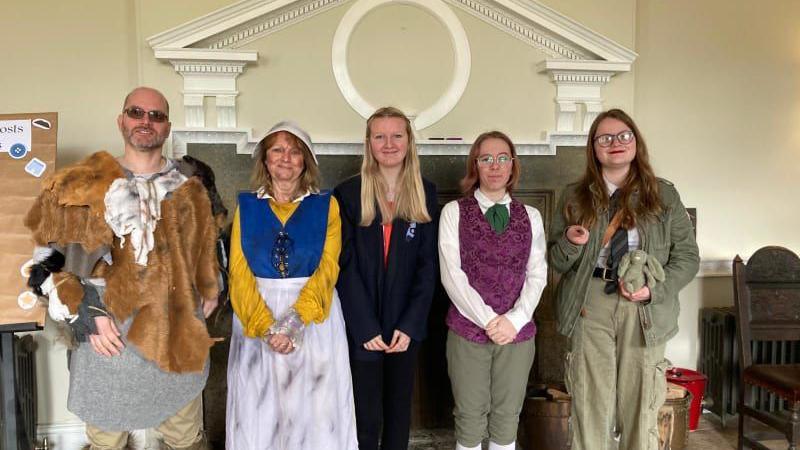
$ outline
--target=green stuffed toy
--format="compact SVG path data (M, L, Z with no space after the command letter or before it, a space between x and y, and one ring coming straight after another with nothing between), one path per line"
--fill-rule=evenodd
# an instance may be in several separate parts
M630 293L634 293L646 285L652 288L656 283L665 281L665 273L662 266L654 256L648 254L642 250L635 250L625 254L621 260L618 269L618 277L623 283L625 290Z

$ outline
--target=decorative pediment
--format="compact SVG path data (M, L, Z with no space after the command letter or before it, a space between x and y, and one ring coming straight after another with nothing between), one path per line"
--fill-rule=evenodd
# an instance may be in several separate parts
M191 132L178 140L186 141L191 136L203 136L229 131L247 137L225 138L236 142L251 141L250 130L237 128L236 107L236 80L259 56L257 51L243 49L247 44L340 6L349 8L341 22L332 46L331 64L341 94L355 111L366 117L374 108L361 97L350 81L346 56L349 34L368 11L388 3L412 5L426 10L439 20L450 32L456 60L450 85L435 104L414 118L415 128L424 129L448 114L461 97L468 83L471 63L468 39L452 9L459 9L548 55L539 67L540 73L548 75L555 85L556 129L546 133L547 139L540 146L554 149L554 142L569 134L571 142L585 134L586 129L603 107L602 88L615 74L629 71L637 54L535 0L243 0L151 37L147 40L157 59L169 61L184 80L185 128L175 128L176 133ZM209 96L215 99L217 123L213 128L206 123L204 102ZM239 151L247 151L248 144L238 145Z

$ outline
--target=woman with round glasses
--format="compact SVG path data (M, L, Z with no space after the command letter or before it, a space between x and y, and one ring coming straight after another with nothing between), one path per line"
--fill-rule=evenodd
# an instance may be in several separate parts
M461 182L463 197L449 203L443 208L440 220L439 249L442 283L452 303L445 320L449 328L446 355L455 404L454 410L456 450L479 450L484 437L489 437L489 450L514 450L516 446L518 419L525 396L529 372L534 359L536 326L533 321L533 314L546 283L547 275L543 222L539 211L510 196L520 176L520 166L514 146L509 137L497 130L480 135L472 146L467 161L466 175Z
M398 108L386 107L376 111L367 121L364 154L360 174L338 185L334 192L341 205L343 250L340 262L342 269L337 287L341 295L349 342L359 444L360 450L377 450L380 441L382 450L406 449L408 444L414 371L420 343L426 336L428 315L436 282L436 237L437 199L435 186L422 178L413 133L409 119Z
M319 172L308 134L292 122L282 122L275 125L258 144L254 156L256 160L251 182L257 191L240 194L232 228L230 266L230 297L235 312L229 356L226 449L316 450L324 448L348 450L356 448L353 399L344 323L335 285L339 271L338 260L341 247L341 225L337 201L327 192L319 192Z
M657 412L665 399L666 389L664 349L666 341L676 334L679 310L678 293L697 273L699 257L690 219L673 184L655 176L649 162L648 151L641 133L631 118L618 108L599 114L590 128L586 150L587 165L583 178L566 187L560 199L552 225L550 239L550 263L562 276L559 284L556 305L559 332L570 337L570 351L567 358L566 380L572 399L572 450L612 448L613 438L619 435L619 450L638 449L656 450L658 443ZM640 248L663 264L666 281L632 292L627 292L615 273L623 254Z

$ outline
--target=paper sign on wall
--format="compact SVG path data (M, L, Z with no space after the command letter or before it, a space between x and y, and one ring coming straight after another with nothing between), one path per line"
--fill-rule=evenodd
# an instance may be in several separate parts
M41 190L43 180L54 172L55 165L58 125L58 116L54 113L38 113L34 114L0 114L0 326L10 330L20 325L35 323L43 326L46 307L41 306L26 284L28 275L26 269L34 249L34 243L28 229L22 224L25 216Z
M31 120L0 120L0 152L5 153L15 159L21 159L25 157L31 149Z

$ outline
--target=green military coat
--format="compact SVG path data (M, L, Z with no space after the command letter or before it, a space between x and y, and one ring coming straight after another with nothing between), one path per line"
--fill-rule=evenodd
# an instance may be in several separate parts
M693 279L699 269L699 253L689 216L672 183L659 179L660 195L665 208L661 215L652 220L637 224L643 250L657 258L664 268L666 280L651 288L651 300L640 305L639 316L646 346L654 346L666 342L678 332L677 322L680 309L677 293ZM562 275L557 291L556 308L559 332L564 335L571 336L587 297L587 288L602 245L601 239L609 223L605 210L599 214L597 222L590 230L590 237L585 245L574 245L564 236L567 225L563 213L565 203L573 197L577 184L570 184L561 196L552 224L549 242L549 258L551 266Z

